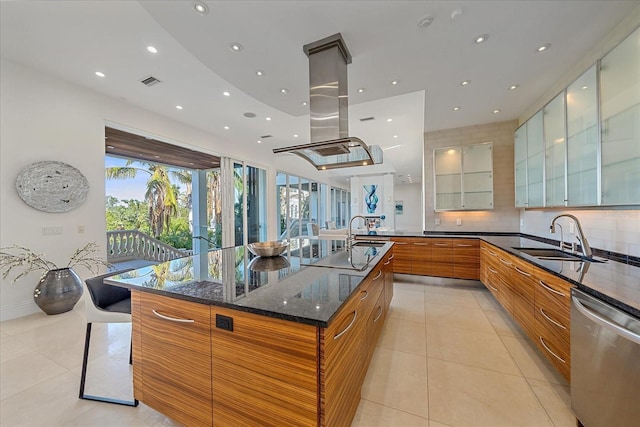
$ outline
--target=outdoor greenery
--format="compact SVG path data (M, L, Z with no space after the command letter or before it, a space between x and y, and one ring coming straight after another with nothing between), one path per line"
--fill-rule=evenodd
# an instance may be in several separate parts
M145 192L141 195L141 199L120 200L110 195L106 197L106 210L107 230L138 230L178 249L192 249L192 233L189 222L189 216L192 206L192 176L189 170L171 168L163 165L133 160L128 160L124 166L107 167L105 171L107 180L129 180L134 178L140 173L148 175ZM208 240L218 247L222 245L220 224L222 216L220 194L220 171L208 171L207 176L207 196Z

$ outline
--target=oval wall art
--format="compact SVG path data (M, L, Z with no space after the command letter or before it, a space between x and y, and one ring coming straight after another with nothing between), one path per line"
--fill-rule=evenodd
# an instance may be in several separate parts
M16 179L16 190L21 199L28 205L38 210L52 213L67 212L81 205L86 199L89 188L88 180L78 169L65 163L53 161L44 161L31 164L24 168L18 175Z

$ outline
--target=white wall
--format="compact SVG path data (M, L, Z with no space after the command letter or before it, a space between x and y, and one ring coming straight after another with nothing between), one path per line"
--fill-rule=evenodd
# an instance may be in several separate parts
M395 215L395 229L399 231L416 231L420 232L423 230L422 221L422 184L395 184L395 201L403 201L403 214Z
M96 93L12 62L2 58L0 72L0 218L0 247L19 244L45 254L57 263L65 263L74 250L91 241L97 241L106 257L105 241L104 128L106 123L115 124L161 137L170 142L208 153L231 156L268 170L269 189L275 188L275 169L279 169L302 174L325 183L328 177L319 173L303 160L294 157L257 154L229 141L222 141L207 133L159 115L131 106L125 102ZM24 167L32 163L47 160L65 162L79 169L88 179L90 188L87 200L82 206L69 212L55 214L38 211L24 204L15 191L15 178ZM34 273L15 283L0 278L0 320L18 317L39 310L33 302L32 293L39 276ZM268 206L270 228L275 227L276 205L274 191L269 191ZM44 236L41 231L43 226L58 226L63 228L62 235ZM82 278L91 277L90 272L79 269L78 273ZM78 233L78 226L84 226L84 233Z

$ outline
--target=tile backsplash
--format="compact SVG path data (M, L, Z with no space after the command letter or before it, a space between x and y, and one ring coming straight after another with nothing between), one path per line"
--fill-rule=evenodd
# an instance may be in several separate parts
M548 211L536 210L522 211L520 216L521 222L520 232L524 233L559 240L560 236L559 232L551 234L549 230L551 220L557 215L564 213L570 213L578 218L591 247L633 256L640 257L640 210L615 210L554 210ZM569 234L570 218L562 218L557 221L563 226L564 240L568 242L575 238Z

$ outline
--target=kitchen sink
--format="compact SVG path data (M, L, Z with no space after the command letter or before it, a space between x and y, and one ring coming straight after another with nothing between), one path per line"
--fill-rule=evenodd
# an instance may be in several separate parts
M538 248L530 248L514 247L514 249L526 254L542 260L576 261L599 262L604 262L591 258L587 258L577 255L572 254L562 251L558 249Z
M360 246L369 247L382 247L387 242L371 241L357 241L351 245L353 246L351 247L362 247Z

